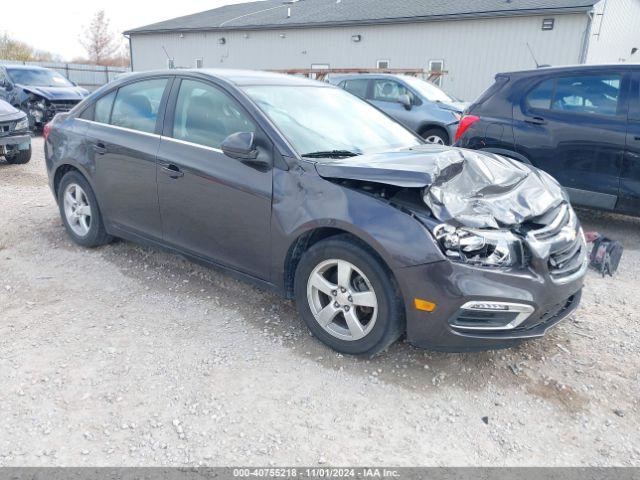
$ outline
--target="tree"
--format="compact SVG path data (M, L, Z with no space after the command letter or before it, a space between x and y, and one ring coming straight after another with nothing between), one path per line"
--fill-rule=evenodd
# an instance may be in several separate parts
M84 29L84 36L79 40L86 50L89 58L91 62L100 65L111 63L111 57L118 51L120 47L116 41L116 39L110 29L110 22L106 15L104 9L96 12L88 27Z
M57 61L60 57L49 52L35 49L26 43L10 38L6 32L5 34L0 36L0 59L26 62L27 61Z

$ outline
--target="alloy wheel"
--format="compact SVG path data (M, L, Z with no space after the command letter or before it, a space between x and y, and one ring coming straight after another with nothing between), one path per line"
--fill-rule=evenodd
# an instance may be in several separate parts
M441 145L445 145L445 143L444 139L437 135L430 135L425 138L426 143Z
M91 226L92 213L88 198L84 190L76 183L70 183L66 188L63 196L65 217L69 226L76 235L83 237L89 233Z
M331 335L342 340L355 341L363 338L370 333L376 323L378 312L378 300L372 285L366 275L354 265L348 261L336 259L332 259L321 262L311 273L307 283L307 297L311 311L315 319L324 330Z

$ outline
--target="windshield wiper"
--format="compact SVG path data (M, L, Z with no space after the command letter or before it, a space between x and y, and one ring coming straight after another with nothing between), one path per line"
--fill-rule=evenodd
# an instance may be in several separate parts
M302 155L302 157L311 158L345 158L357 156L362 155L359 153L357 153L346 150L333 150L329 151L323 151L307 153Z

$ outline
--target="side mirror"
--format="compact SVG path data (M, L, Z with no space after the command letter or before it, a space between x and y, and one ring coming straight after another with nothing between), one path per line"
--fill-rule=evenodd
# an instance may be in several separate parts
M412 104L410 96L408 94L404 94L399 96L398 102L404 106L406 110L411 110L412 108Z
M221 148L224 154L231 158L232 158L242 161L255 161L258 156L258 151L254 145L255 137L253 132L239 132L229 135L222 143Z

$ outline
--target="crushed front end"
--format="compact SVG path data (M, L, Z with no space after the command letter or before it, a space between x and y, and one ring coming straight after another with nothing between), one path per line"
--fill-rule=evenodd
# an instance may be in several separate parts
M393 269L394 274L404 295L408 340L414 345L435 350L462 351L509 347L525 339L539 337L574 311L578 306L588 264L586 243L580 223L560 185L549 175L532 167L499 156L455 148L421 147L398 153L392 159L364 158L318 166L321 175L335 179L347 187L373 195L414 217L439 246L443 260Z
M25 152L31 149L31 136L29 132L29 123L26 115L22 112L12 107L8 103L0 101L0 157L5 157L10 159L20 154L20 152Z

